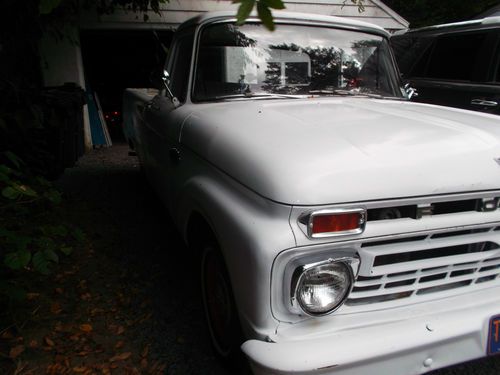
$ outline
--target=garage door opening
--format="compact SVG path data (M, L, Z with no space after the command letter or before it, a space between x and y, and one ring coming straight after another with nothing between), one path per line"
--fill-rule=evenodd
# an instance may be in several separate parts
M174 31L167 30L82 30L80 35L82 56L84 67L87 89L97 95L110 136L113 141L123 141L122 124L122 98L124 89L130 87L140 88L152 86L152 73L164 64Z

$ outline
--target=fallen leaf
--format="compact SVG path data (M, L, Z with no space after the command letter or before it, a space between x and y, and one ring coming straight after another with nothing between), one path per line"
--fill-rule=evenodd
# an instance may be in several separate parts
M85 357L89 355L91 353L87 351L79 351L81 352L77 352L76 355L81 357Z
M46 373L48 375L56 375L65 374L67 373L67 369L65 367L58 363L54 364L52 364L47 366Z
M115 346L115 349L119 349L123 347L124 345L124 341L121 340L117 342Z
M50 309L52 313L57 315L57 314L61 313L62 309L60 304L56 302L51 304L51 308Z
M147 357L147 356L149 352L149 347L151 346L147 345L146 345L143 350L141 354L141 357Z
M56 354L54 358L54 361L58 363L66 362L65 361L66 357L64 355L60 354Z
M118 326L117 326L114 324L109 324L107 327L108 330L114 334L115 333L116 333Z
M20 354L24 352L25 348L24 345L18 345L10 349L9 356L12 360L13 359L17 358Z
M68 338L72 341L79 341L80 339L79 334L75 334L73 335L72 335Z
M158 367L157 371L159 372L157 373L163 374L165 369L166 369L167 364L166 366L166 364L162 364L162 365Z
M72 332L74 327L73 324L70 323L64 324L61 322L57 322L54 327L54 331L59 332L67 333L71 333Z
M81 295L80 294L80 299L84 301L86 301L90 300L92 296L91 295L90 293L85 293Z
M55 344L53 340L48 337L45 337L44 340L47 345L51 347L55 346Z
M147 369L148 365L148 361L147 358L142 358L142 360L140 362L141 366L143 369Z
M129 368L131 367L127 367L125 368L127 375L140 375L140 374L139 370L135 367Z
M113 357L109 360L110 362L123 361L128 359L132 354L131 352L123 352L125 353L118 354Z
M94 308L90 311L90 315L93 316L97 315L98 314L103 313L106 311L100 308Z
M80 326L80 330L83 332L88 333L92 332L93 328L90 324L81 324Z
M117 329L116 334L119 335L123 334L125 332L125 328L123 326L119 326Z
M151 313L147 313L149 314L144 315L144 317L139 320L139 323L142 323L150 319L151 319L151 318L153 314Z
M37 340L31 340L29 344L29 347L33 349L36 349L39 345Z
M89 369L86 367L73 367L73 372L78 373L83 373Z
M55 292L60 295L61 295L65 292L64 291L63 289L58 287L59 288L55 288Z
M33 300L39 297L40 295L40 293L26 293L26 299L29 300Z
M14 337L12 333L8 330L4 332L3 332L0 337L3 339L8 340L13 338Z

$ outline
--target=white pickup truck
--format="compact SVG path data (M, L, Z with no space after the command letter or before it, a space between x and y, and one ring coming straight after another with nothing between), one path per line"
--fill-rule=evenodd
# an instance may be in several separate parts
M207 13L186 22L177 31L165 69L164 86L158 91L128 89L124 97L125 133L151 183L161 197L193 253L192 263L171 265L183 268L187 277L200 274L204 307L214 348L221 357L231 361L243 351L255 374L418 374L463 361L500 353L500 119L496 116L410 102L400 81L385 30L372 25L339 18L276 12L276 31L268 32L254 16L240 27L231 13Z

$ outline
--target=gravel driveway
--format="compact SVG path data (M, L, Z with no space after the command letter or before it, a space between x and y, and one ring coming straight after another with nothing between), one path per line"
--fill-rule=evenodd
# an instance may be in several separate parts
M109 148L97 149L86 155L57 182L59 186L71 200L84 200L90 209L95 211L95 221L87 220L82 225L95 241L99 249L106 252L109 263L115 262L134 278L133 283L135 287L139 286L148 297L153 315L148 324L143 326L134 339L139 343L149 342L151 356L166 364L165 374L229 374L217 362L212 353L208 335L203 324L201 307L198 302L198 280L197 267L190 258L187 250L158 198L153 193L143 179L135 157L128 156L128 145L119 144ZM110 264L110 268L117 265Z
M86 155L79 161L76 167L68 170L57 184L70 198L86 202L93 215L82 225L89 231L99 250L105 252L111 267L120 267L134 278L133 283L141 288L150 301L153 315L149 323L136 333L135 341L143 343L149 342L151 355L167 364L165 374L231 374L219 365L212 353L208 336L204 327L198 293L198 278L197 269L187 251L161 203L150 190L140 174L137 158L128 156L128 147L122 143L109 148L97 149ZM478 361L435 372L434 375L500 375L500 356Z

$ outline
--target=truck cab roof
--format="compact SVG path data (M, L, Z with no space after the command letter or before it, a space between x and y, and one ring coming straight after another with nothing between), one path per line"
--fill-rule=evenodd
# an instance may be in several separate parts
M319 14L309 14L281 11L273 11L274 19L276 23L296 23L316 25L322 25L354 30L358 30L388 37L389 33L382 28L376 25L361 21L347 19L342 17L318 15ZM234 11L218 11L214 12L207 12L194 17L186 21L178 27L178 31L191 27L218 21L223 21L236 20L236 16ZM252 12L247 22L259 22L256 12Z

